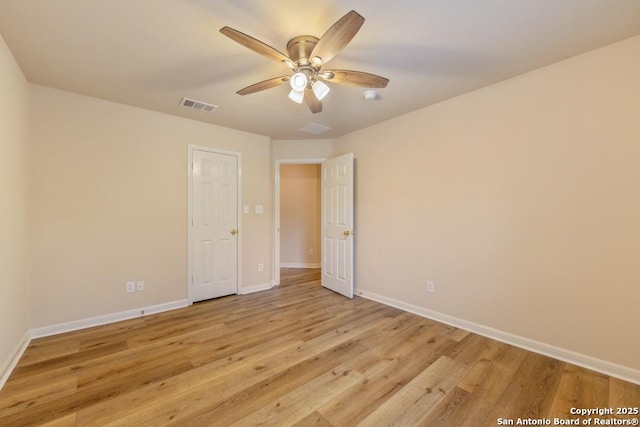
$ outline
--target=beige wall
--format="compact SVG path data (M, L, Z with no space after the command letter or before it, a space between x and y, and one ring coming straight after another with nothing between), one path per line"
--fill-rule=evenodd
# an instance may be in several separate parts
M333 155L333 139L314 139L312 140L273 140L271 144L271 155L274 160L279 160L294 159L298 160L303 159L313 159L317 160L329 158Z
M354 151L357 165L356 212L357 286L362 289L456 317L640 370L640 182L640 37L635 37L336 139L337 154ZM425 293L426 280L435 281L436 293Z
M0 377L4 373L10 358L18 348L30 327L29 320L29 273L28 250L28 189L29 123L28 84L1 36L0 38L0 234Z
M264 204L267 213L263 215L243 215L241 235L242 282L245 287L270 282L269 260L271 255L270 230L270 144L268 138L34 85L31 90L33 115L32 190L32 239L34 261L32 306L33 326L38 327L179 300L187 299L187 144L195 144L240 152L242 156L242 204ZM126 280L145 280L145 291L125 294ZM258 272L256 266L261 262L268 266L264 272Z
M281 266L302 267L320 266L320 251L320 164L281 164L280 169L280 258Z

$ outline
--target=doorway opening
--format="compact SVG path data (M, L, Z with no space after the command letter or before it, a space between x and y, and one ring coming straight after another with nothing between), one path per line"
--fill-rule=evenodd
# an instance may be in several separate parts
M321 275L321 286L353 299L354 282L353 278L354 252L354 153L346 153L330 159L313 161L307 160L298 161L286 160L276 160L275 175L275 208L276 214L274 260L274 285L280 285L281 249L282 234L281 229L281 172L282 164L292 163L305 164L320 163L321 167L321 194L320 209L321 247L320 251Z
M281 268L321 268L321 239L320 235L321 221L321 201L320 184L321 164L325 159L295 159L293 160L277 160L275 167L275 227L274 270L274 285L280 285L281 279Z

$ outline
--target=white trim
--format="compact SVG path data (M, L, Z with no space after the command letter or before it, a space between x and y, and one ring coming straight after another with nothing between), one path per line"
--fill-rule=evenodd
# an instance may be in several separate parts
M275 286L272 281L268 283L255 285L250 286L242 287L240 291L240 295L245 295L253 293L258 292L269 290L275 287Z
M640 385L640 370L635 369L610 362L538 341L502 331L486 326L434 311L388 297L376 294L365 290L357 289L356 294L362 297L434 320L521 348L595 371L630 382Z
M275 160L274 183L274 209L275 213L274 240L274 275L273 282L276 287L280 284L280 269L281 265L280 260L280 166L283 164L322 164L327 158L312 158L310 159L279 159Z
M289 263L281 262L279 267L290 268L319 268L321 267L321 263Z
M15 349L10 355L10 356L5 362L0 369L0 390L1 390L12 373L19 361L23 355L31 340L31 335L28 330L23 337L18 343Z
M187 220L188 236L188 274L187 281L188 299L189 303L193 303L193 295L191 279L193 274L191 254L192 242L192 223L193 215L192 211L193 193L193 176L192 172L193 154L193 150L203 151L211 153L235 156L237 159L237 224L239 232L237 244L237 282L236 293L240 295L242 287L242 239L243 241L242 225L242 156L240 152L219 149L211 147L189 144L188 149L187 179L188 183L188 216Z
M186 307L191 304L187 299L170 302L147 307L142 307L115 313L77 320L48 326L32 329L30 334L31 338L40 338L58 334L116 322L149 315L162 312Z

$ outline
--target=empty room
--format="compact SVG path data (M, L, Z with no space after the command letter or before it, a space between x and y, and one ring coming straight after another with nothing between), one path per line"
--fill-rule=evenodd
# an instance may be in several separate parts
M184 0L0 0L0 426L392 426L638 425L640 413L640 3L636 0L434 0L416 1Z

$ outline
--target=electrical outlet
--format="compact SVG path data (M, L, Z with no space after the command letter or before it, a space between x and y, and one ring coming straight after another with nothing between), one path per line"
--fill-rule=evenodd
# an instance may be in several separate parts
M136 288L136 283L133 281L127 281L126 284L126 293L131 293L135 292Z
M308 255L312 255L314 254L314 250L313 248L309 248L308 253L310 254Z
M144 289L144 281L142 280L138 280L136 283L136 291L143 291Z
M264 267L263 263L258 263L258 271L260 272L264 271Z
M427 280L427 286L426 288L427 292L432 293L436 292L435 291L435 286L433 281L429 280Z

